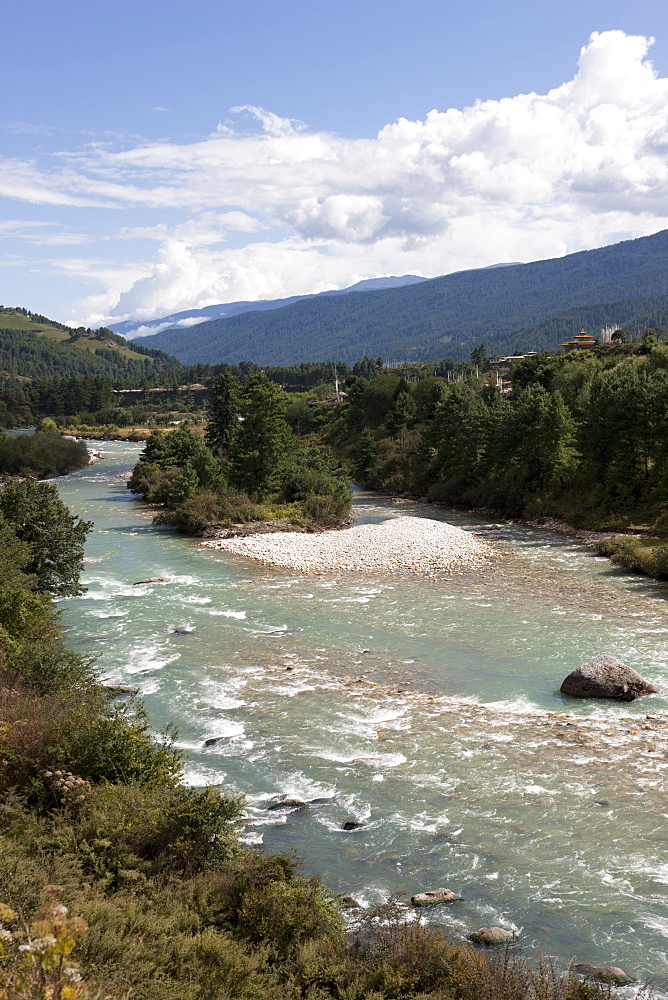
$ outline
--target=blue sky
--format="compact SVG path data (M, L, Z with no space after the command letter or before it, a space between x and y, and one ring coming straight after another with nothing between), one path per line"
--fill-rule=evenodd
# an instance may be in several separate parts
M533 0L355 0L141 1L5 0L3 14L4 244L1 299L67 321L96 325L132 316L149 319L180 309L245 298L271 298L341 286L378 274L418 273L431 275L498 262L554 256L656 231L668 225L668 5L662 0L567 0L559 4Z

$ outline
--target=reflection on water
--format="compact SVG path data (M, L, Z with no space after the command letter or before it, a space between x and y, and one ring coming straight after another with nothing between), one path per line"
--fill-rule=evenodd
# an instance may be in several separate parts
M71 642L99 654L99 664L112 682L138 685L157 728L168 722L177 724L191 783L224 782L248 796L246 840L273 850L296 850L329 886L370 903L397 889L409 893L446 884L464 896L465 904L435 910L430 918L459 933L492 923L520 930L527 954L540 949L559 958L620 965L638 976L668 980L668 862L665 801L668 739L668 701L663 694L629 704L574 702L558 693L563 676L598 652L611 652L668 691L668 628L665 586L624 574L566 538L514 525L489 533L482 518L365 494L357 497L358 518L366 521L407 514L442 518L492 538L502 557L491 570L438 582L330 574L302 577L206 549L168 531L150 529L150 515L125 491L123 471L134 462L138 447L104 443L106 460L58 482L64 499L81 516L96 520L96 530L87 547L86 595L63 603ZM304 808L269 810L282 796L302 800ZM341 829L348 820L362 825L351 831ZM153 576L165 582L137 584Z

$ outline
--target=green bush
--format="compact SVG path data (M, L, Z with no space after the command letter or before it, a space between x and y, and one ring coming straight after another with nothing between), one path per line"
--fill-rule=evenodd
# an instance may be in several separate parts
M168 789L136 784L113 784L104 782L87 792L85 809L78 810L75 818L68 817L72 833L64 833L64 839L72 835L85 873L113 887L133 882L148 875L171 872L187 878L208 867L215 867L231 857L238 849L233 823L241 813L242 799L225 794L211 787L197 789L181 786Z
M82 442L66 440L61 437L54 422L46 419L39 431L31 435L0 436L0 472L9 475L20 475L41 478L56 476L88 464L89 456L86 446Z

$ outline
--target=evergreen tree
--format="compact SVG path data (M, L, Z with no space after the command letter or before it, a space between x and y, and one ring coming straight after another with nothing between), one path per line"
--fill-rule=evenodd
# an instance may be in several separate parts
M354 474L356 479L363 483L368 483L372 476L377 461L378 449L375 439L369 428L364 428L360 436L356 454L354 460Z
M471 353L471 360L472 364L482 369L487 363L487 352L484 342L475 347Z
M210 393L207 405L207 413L208 425L206 431L206 440L209 446L213 449L227 455L239 428L240 394L238 381L231 373L229 366L225 366Z
M242 491L261 496L270 492L280 481L283 464L287 456L289 430L285 419L286 401L284 392L263 373L252 375L241 398L241 414L243 419L232 444L229 473L231 482Z
M190 459L185 462L180 475L170 487L167 501L169 507L173 508L193 498L202 492L203 488L200 483L200 479L192 461Z
M416 404L410 389L409 385L403 378L394 395L394 399L392 404L387 422L388 430L394 435L399 437L403 435L415 416L416 410Z

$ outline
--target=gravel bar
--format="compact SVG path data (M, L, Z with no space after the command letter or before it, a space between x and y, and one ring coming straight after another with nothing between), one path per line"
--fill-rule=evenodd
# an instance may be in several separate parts
M437 576L460 570L486 567L494 554L493 547L471 533L445 522L418 517L403 516L374 524L364 524L341 530L312 534L289 532L277 534L264 534L206 541L202 545L244 556L259 562L309 573L318 573L342 571Z

